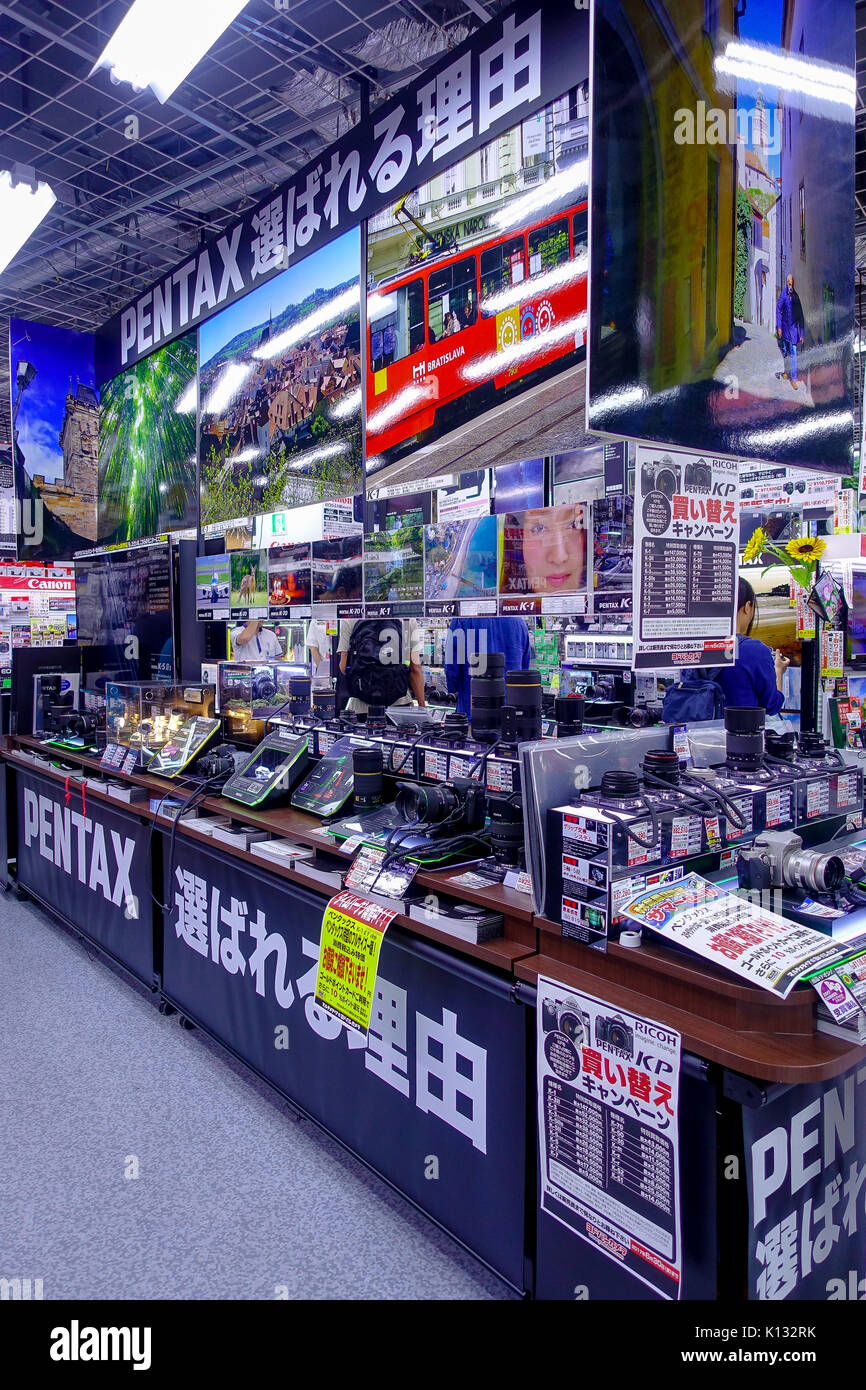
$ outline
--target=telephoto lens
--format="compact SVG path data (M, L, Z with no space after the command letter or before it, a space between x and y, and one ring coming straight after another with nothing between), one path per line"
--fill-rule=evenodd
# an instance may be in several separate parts
M499 798L488 798L488 810L489 816L488 833L495 862L502 865L518 866L523 850L523 809L521 799Z
M383 750L379 747L367 748L357 747L353 750L354 800L356 808L367 808L381 805L383 797Z
M311 697L311 676L306 676L290 677L288 688L288 710L294 717L309 713Z
M726 747L726 761L731 768L743 773L756 773L763 765L765 712L762 707L738 707L730 706L725 709Z
M542 715L541 673L537 670L506 672L506 704L516 710L516 737L518 742L541 739Z
M468 657L468 665L470 669L470 675L472 679L481 676L504 678L505 670L505 656L503 652L482 650Z
M557 728L557 738L561 739L579 734L583 731L583 726L585 703L582 697L575 695L561 697L557 697L554 702L554 711Z
M319 690L313 689L311 695L312 713L323 719L333 719L336 713L336 693L332 690Z
M505 701L504 653L487 653L487 667L483 673L472 674L470 682L470 718L473 740L484 743L495 743L500 736L501 711ZM493 658L500 664L491 669Z

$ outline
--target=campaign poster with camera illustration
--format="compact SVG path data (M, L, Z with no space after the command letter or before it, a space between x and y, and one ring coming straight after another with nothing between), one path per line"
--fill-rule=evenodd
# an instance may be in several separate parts
M543 1210L667 1300L680 1297L682 1273L678 1123L681 1038L677 1032L651 1020L623 1011L544 976L537 979L537 1020L538 1129Z
M738 462L734 459L688 453L659 446L637 446L635 470L634 549L635 670L726 666L734 662L738 576L739 512Z

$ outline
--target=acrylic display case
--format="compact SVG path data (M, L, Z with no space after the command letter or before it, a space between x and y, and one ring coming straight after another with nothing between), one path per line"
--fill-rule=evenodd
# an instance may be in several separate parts
M234 739L259 740L264 736L266 722L279 712L288 710L290 697L290 680L310 676L309 665L280 661L261 663L250 663L226 661L219 663L218 688L219 696L218 711L223 720L227 737Z
M134 753L136 768L144 767L165 750L186 742L192 720L200 722L197 729L201 737L191 741L197 743L196 752L206 742L205 733L212 734L219 727L214 715L214 687L197 683L165 684L154 682L106 683L106 736L108 745Z

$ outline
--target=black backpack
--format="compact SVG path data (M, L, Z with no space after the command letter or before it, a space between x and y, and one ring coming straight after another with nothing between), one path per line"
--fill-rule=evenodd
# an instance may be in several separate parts
M358 620L350 634L346 680L349 693L370 705L388 706L407 694L410 687L409 668L403 663L402 640L402 625L400 619Z

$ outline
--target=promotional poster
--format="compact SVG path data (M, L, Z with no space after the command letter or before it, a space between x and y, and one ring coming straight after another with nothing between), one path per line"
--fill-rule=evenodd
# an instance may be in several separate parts
M244 298L203 323L199 331L201 414L200 454L202 522L206 523L322 501L361 491L360 235L357 228L266 282Z
M22 525L18 540L18 558L33 560L71 559L75 551L97 541L99 398L95 385L93 336L12 317L9 321L15 499Z
M195 333L184 336L103 384L100 393L99 430L98 536L100 543L116 544L196 525L195 471L197 348Z
M588 427L691 448L848 474L854 471L853 423L855 11L853 0L749 0L748 5L681 0L672 25L663 27L643 0L597 0L594 27L592 314L588 399Z
M738 461L639 445L636 450L634 533L635 669L654 670L673 667L721 666L734 662L737 602L739 524Z
M537 987L538 1126L542 1209L642 1282L671 1300L679 1297L683 1265L681 1225L678 1127L681 1035L650 1020L611 1007L599 999L539 975Z

